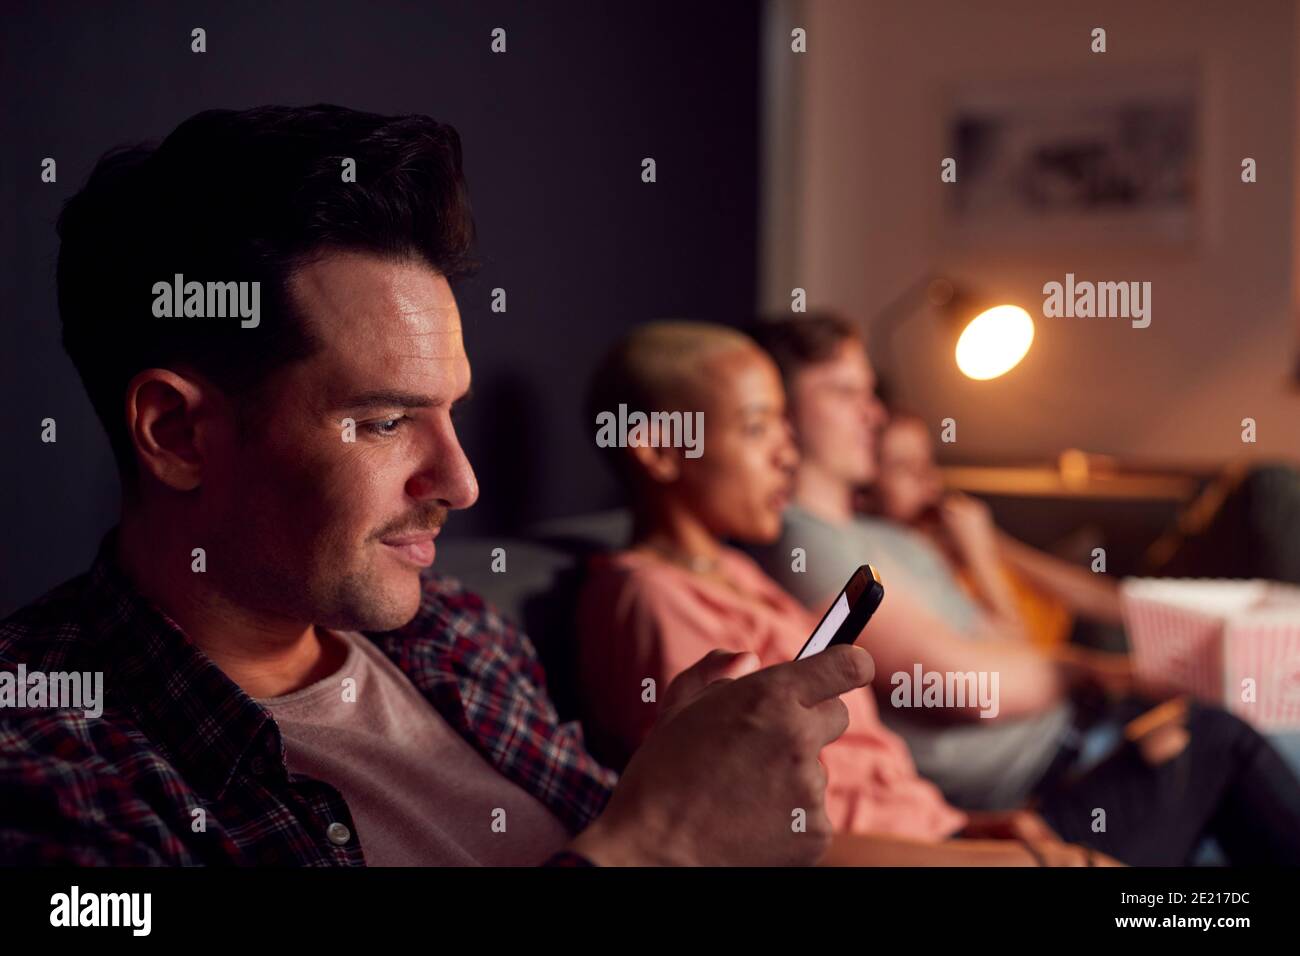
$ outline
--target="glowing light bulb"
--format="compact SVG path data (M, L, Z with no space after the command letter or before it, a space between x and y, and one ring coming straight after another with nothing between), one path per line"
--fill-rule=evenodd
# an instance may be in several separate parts
M955 356L958 367L963 374L975 380L988 380L1002 375L1014 368L1026 356L1034 337L1034 324L1028 313L1021 307L1007 304L993 307L979 314L964 329L957 342Z

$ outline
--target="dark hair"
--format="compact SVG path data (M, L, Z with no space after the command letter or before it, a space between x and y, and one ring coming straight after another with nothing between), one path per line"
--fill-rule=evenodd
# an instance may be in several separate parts
M799 316L760 320L750 325L745 331L770 354L778 367L788 396L794 395L791 389L793 377L805 367L830 360L843 342L847 340L864 341L859 329L849 321L833 313L819 312Z
M419 115L389 117L324 104L300 108L265 106L242 111L208 110L187 119L160 143L117 148L100 159L84 188L67 202L59 218L58 296L64 347L77 368L125 476L134 474L134 458L123 416L123 391L134 374L151 366L190 365L236 397L255 389L276 369L312 354L318 348L289 300L288 280L296 268L329 249L364 251L392 257L421 259L452 281L473 272L474 227L463 173L460 139L454 128ZM260 324L244 329L238 319L171 319L154 317L152 286L180 274L186 282L260 282ZM355 160L355 182L344 182L344 159Z

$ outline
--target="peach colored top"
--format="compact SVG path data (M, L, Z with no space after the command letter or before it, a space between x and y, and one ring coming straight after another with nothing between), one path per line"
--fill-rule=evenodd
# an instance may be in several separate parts
M654 677L659 698L671 679L715 648L755 652L764 667L792 660L819 621L740 551L724 549L720 571L755 600L748 599L721 584L655 557L629 551L597 557L591 565L578 610L578 660L586 730L595 754L620 767L644 737L654 720L656 703L643 701L643 680ZM938 841L964 827L966 816L946 803L937 787L920 777L904 742L881 724L871 690L862 688L842 696L851 716L847 732L820 755L828 777L826 808L835 830Z

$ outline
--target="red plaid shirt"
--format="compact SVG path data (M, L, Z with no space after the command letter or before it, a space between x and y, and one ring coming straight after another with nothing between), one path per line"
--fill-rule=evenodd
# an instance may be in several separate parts
M103 672L103 714L90 719L80 710L0 709L0 862L89 865L365 865L351 814L337 789L322 781L288 773L281 734L270 713L237 686L185 637L177 625L137 594L113 560L115 535L110 531L90 572L66 583L0 623L0 670ZM500 772L542 802L575 834L604 808L616 777L587 754L578 725L559 723L535 650L528 638L455 580L428 575L418 616L401 630L366 635L388 655L445 720ZM551 863L582 863L582 859L562 852Z

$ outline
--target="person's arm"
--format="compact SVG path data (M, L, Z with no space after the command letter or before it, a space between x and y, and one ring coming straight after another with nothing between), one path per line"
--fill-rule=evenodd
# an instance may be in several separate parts
M1062 842L1060 837L1038 813L1022 808L1013 810L985 811L967 811L967 825L956 835L970 839L1022 840Z
M837 834L821 862L822 866L957 866L961 867L1044 866L1117 866L1122 864L1105 855L1080 846L1053 841L988 840L952 839L934 843L925 843L892 836Z
M33 866L140 866L185 865L195 862L159 810L138 793L142 781L97 753L89 744L85 720L62 711L36 716L24 716L0 721L0 839L0 864ZM140 754L133 743L105 729L107 742L118 747L128 764ZM176 782L156 778L145 781L145 786L160 794ZM147 775L150 762L138 759L133 765Z
M902 671L910 675L918 662L927 670L952 671L982 670L998 672L1000 716L1042 712L1061 699L1065 686L1059 669L1019 637L984 621L988 636L977 641L954 629L913 595L902 579L883 572L884 600L857 642L876 659L875 690L887 707L891 675ZM871 556L853 553L845 537L814 529L799 536L787 536L782 544L804 547L807 558L805 571L795 572L785 562L785 557L768 563L768 571L818 618L827 610L854 569ZM948 719L979 719L979 707L968 707L936 715Z
M1156 700L1165 700L1178 697L1183 691L1180 687L1149 675L1139 675L1134 668L1131 655L1121 652L1102 651L1070 644L1062 644L1047 651L1061 666L1071 682L1098 688L1111 698L1141 696Z
M874 686L882 707L890 706L889 697L895 686L892 675L905 674L911 679L918 664L924 672L954 673L981 672L998 675L997 715L993 718L982 718L979 703L969 700L964 708L948 707L928 714L939 719L996 719L1042 712L1061 700L1068 686L1063 668L1021 639L995 633L979 640L958 632L920 602L903 583L885 580L885 598L857 642L873 656L877 668Z
M1006 563L1033 585L1064 604L1073 613L1104 623L1118 626L1123 624L1118 584L1106 575L1095 573L1027 545L1000 531L998 535L999 552Z
M1015 637L1027 637L1025 624L1013 591L1005 575L999 551L999 535L987 504L967 495L954 493L946 496L938 507L939 533L946 540L958 566L965 574L974 596L986 613L992 626Z
M5 820L0 825L0 862L7 866L60 866L89 867L160 866L176 862L165 859L131 832L112 823L99 820L88 808L86 813L67 812L61 805L60 794L52 789L41 794L28 784L19 795L8 786L9 781L0 781L0 801L5 807Z

